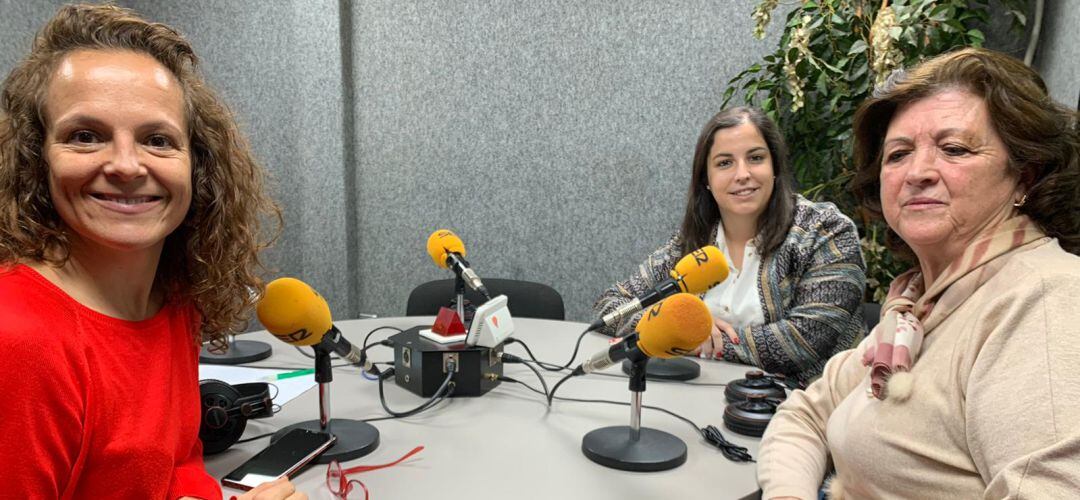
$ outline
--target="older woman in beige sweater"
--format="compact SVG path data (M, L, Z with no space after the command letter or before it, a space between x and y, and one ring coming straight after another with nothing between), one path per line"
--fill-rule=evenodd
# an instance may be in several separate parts
M1080 205L1080 164L1075 112L1051 102L1040 76L1015 59L983 49L967 49L930 59L907 73L894 75L856 115L856 193L867 212L885 217L893 250L918 264L892 282L880 325L855 349L833 356L819 380L781 405L763 439L758 472L765 498L816 498L823 480L830 474L830 498L1076 498L1080 493L1080 306Z

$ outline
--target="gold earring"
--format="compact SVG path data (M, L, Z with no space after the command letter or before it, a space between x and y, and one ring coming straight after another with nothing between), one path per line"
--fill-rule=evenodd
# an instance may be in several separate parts
M1027 198L1026 192L1018 202L1014 202L1013 206L1016 208L1020 208L1023 207L1026 202Z

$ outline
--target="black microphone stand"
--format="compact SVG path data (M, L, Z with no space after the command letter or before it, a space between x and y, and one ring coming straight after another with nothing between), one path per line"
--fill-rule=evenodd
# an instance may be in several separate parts
M333 460L344 462L363 456L375 450L379 444L379 431L373 426L363 421L348 419L330 419L330 383L333 379L331 363L331 353L327 348L317 345L313 347L315 352L315 379L318 383L319 397L319 419L305 421L282 428L272 436L271 443L275 442L292 429L299 428L333 434L337 438L333 446L316 458L315 463L328 463Z
M466 323L464 302L465 298L464 295L466 286L464 278L460 272L455 272L455 282L456 304L456 311L461 322L468 328Z
M235 335L229 334L227 338L228 349L222 353L210 351L210 346L202 346L198 362L206 364L217 364L232 365L253 362L268 358L273 353L270 344L260 341L236 340Z
M674 358L653 358L649 359L646 369L646 375L648 379L659 380L684 381L695 379L700 376L700 365L691 359L683 357L676 357ZM632 362L627 360L622 363L622 371L629 375L632 369Z
M585 435L582 442L582 451L591 460L601 465L615 469L639 472L661 471L675 468L685 463L687 456L687 446L681 439L669 433L655 429L641 426L642 395L646 386L646 365L648 357L631 363L629 387L631 394L631 419L630 426L612 426L594 430Z

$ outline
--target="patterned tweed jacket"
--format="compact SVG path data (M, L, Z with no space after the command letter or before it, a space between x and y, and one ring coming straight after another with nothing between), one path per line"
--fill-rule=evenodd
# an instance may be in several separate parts
M782 373L804 382L819 376L825 363L834 353L855 347L865 334L866 328L859 308L866 284L865 266L855 225L831 203L815 203L797 195L793 224L783 244L764 259L760 268L758 292L766 324L737 329L740 344L734 344L725 336L722 352L716 356L728 361L755 365L769 372ZM675 264L682 256L680 235L676 234L663 246L651 254L634 275L605 290L594 305L596 317L609 313L668 277ZM602 334L622 336L631 333L640 317L640 313L620 324L602 329ZM713 227L711 241L715 241L717 228Z

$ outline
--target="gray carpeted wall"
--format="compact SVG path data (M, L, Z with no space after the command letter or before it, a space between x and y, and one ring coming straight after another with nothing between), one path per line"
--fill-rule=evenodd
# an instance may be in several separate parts
M1034 64L1040 71L1046 82L1052 97L1063 104L1076 107L1080 105L1080 0L1046 0L1043 21L1043 32L1040 38L1040 44Z
M502 1L308 1L246 2L123 0L148 18L175 25L193 41L210 81L230 103L260 158L274 176L274 194L285 210L285 231L267 259L277 275L294 275L314 285L329 301L338 319L364 314L403 315L409 289L425 281L451 276L431 263L423 249L427 236L437 228L452 228L465 240L473 267L483 276L547 282L563 293L569 319L587 320L592 301L605 286L624 277L675 230L681 217L692 151L701 125L718 109L724 82L776 45L777 21L763 42L751 38L753 0L668 0L660 2L615 2L586 0ZM1070 7L1056 6L1044 29L1039 61L1056 97L1076 99L1078 68L1075 0L1064 0ZM0 0L0 73L5 74L27 50L33 33L61 3Z

